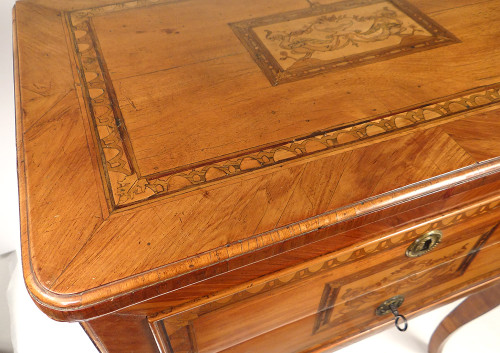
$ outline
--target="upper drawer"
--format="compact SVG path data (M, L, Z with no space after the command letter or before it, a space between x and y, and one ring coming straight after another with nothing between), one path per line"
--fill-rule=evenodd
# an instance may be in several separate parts
M156 328L159 341L164 343L166 352L212 353L218 352L278 328L306 317L327 315L329 309L402 280L418 273L462 259L455 271L463 272L480 249L500 242L500 232L495 228L500 220L500 200L496 197L477 203L445 215L438 216L413 226L397 229L392 233L371 241L347 248L249 284L245 290L229 292L223 297L169 316L151 318ZM441 244L423 256L413 258L406 256L406 250L417 239L433 230L440 230L443 234ZM321 318L309 328L312 333L321 327Z

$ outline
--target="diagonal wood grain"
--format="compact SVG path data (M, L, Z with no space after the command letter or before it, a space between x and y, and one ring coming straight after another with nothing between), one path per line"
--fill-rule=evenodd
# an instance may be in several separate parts
M450 136L477 161L486 160L500 155L500 110L494 110L473 115L473 116L443 125L442 129Z
M157 203L154 208L113 215L94 235L78 255L78 259L69 266L52 288L57 291L82 290L86 288L75 280L77 273L82 285L88 280L100 285L126 277L126 273L147 271L163 265L231 243L240 242L244 246L246 238L320 214L408 184L476 163L466 152L438 127L430 129L340 154L312 161L305 165L293 166L227 186L195 194L174 202ZM115 269L111 274L104 268L104 262ZM108 253L120 253L121 257L107 257ZM226 216L214 218L214 210ZM136 251L137 247L144 249L145 253ZM146 224L139 229L135 224ZM360 185L370 185L369 189Z
M60 14L56 11L41 7L28 5L21 2L16 5L17 21L17 37L18 45L23 49L19 51L19 70L20 74L23 117L23 125L25 130L29 130L32 125L37 121L52 107L74 88L74 84L65 40L61 40L65 36ZM68 71L60 70L67 67ZM38 21L32 21L35 17Z
M76 103L77 99L74 90L38 120L36 127L25 133L25 160L27 172L27 191L29 198L28 210L31 217L29 225L31 253L33 268L45 285L50 284L94 231L102 222L103 218L98 195L99 192L83 127L82 118ZM40 144L51 146L42 152L37 148ZM42 188L38 187L45 180L51 180L51 183ZM52 261L55 251L58 255L58 261ZM79 182L85 183L88 188L80 188Z
M29 262L23 265L25 271L34 271L34 282L39 281L42 287L49 287L99 225L103 219L99 198L99 190L83 125L83 121L75 89L60 12L19 2L15 8L16 23L15 31L18 50L17 64L21 83L17 85L19 99L17 109L19 120L17 128L23 139L18 141L18 148L22 154L18 164L23 170L20 175L26 177L19 181L24 184L27 196L21 196L21 200L26 199L27 227L25 237L30 241L22 250ZM53 261L55 253L58 261ZM80 183L84 183L86 187L82 188ZM28 286L34 285L29 281Z

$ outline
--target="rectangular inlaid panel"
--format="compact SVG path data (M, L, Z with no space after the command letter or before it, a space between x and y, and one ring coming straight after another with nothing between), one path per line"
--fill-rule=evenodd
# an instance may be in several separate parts
M201 0L144 0L87 9L66 14L66 23L82 88L83 98L102 166L101 170L110 209L125 207L152 198L175 194L314 155L332 153L394 137L403 131L443 123L463 113L485 108L500 102L499 68L494 59L481 54L483 50L500 51L466 35L472 29L494 37L496 30L485 22L457 24L456 19L462 12L454 8L441 12L431 19L413 6L399 0L367 0L318 4L303 0L280 1L270 7L267 0L241 1L223 0L216 6ZM472 18L480 17L483 9L480 5L468 8ZM268 82L279 76L289 83L273 86ZM476 60L491 61L491 65L476 66ZM455 25L453 32L461 41L443 28ZM430 65L439 66L438 70L429 70Z
M367 1L362 0L336 3L325 5L313 5L308 9L273 15L231 24L236 34L246 47L273 85L296 80L316 75L326 71L349 68L353 66L377 61L457 42L457 38L406 2L399 0Z

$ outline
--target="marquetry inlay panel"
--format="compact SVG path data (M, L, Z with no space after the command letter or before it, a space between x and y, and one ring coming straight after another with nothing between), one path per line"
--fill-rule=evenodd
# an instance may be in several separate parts
M311 3L311 7L307 9L268 16L239 22L231 24L234 31L273 85L293 81L320 74L326 71L350 68L354 66L430 49L438 46L455 43L458 39L412 6L402 0L376 0L372 1L360 0L321 5Z
M180 1L136 1L67 13L66 20L83 95L102 166L101 170L110 209L123 208L151 198L175 194L240 175L317 154L332 152L350 146L393 136L405 129L442 123L460 114L500 103L500 84L481 87L392 112L365 117L349 124L333 125L327 128L263 145L256 144L254 148L242 151L233 151L222 156L147 175L141 173L109 70L93 22L93 17L155 4L166 6ZM402 1L359 0L322 5L313 4L303 10L291 12L229 24L255 58L268 77L290 80L311 76L323 71L392 57L456 42L455 37L412 6ZM281 50L284 42L277 39L287 30L289 36L296 36L296 31L303 32L289 50ZM297 47L298 43L320 43L315 39L319 32L324 38L322 43ZM303 26L310 26L311 30L304 30Z

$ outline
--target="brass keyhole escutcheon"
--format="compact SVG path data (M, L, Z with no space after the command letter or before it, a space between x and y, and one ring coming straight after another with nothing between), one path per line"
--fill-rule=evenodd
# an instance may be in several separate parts
M395 325L398 330L402 332L406 331L408 327L408 322L405 316L398 312L398 308L402 305L404 301L404 297L400 295L391 298L383 302L376 310L376 316L382 316L391 313L394 315L395 321Z
M410 245L406 251L406 257L418 257L423 255L434 249L441 241L442 237L442 232L438 230L433 230L426 233L418 238Z
M389 313L391 313L391 306L396 309L400 307L403 303L404 301L404 297L400 295L391 298L383 302L376 310L376 315L379 316L383 316Z

